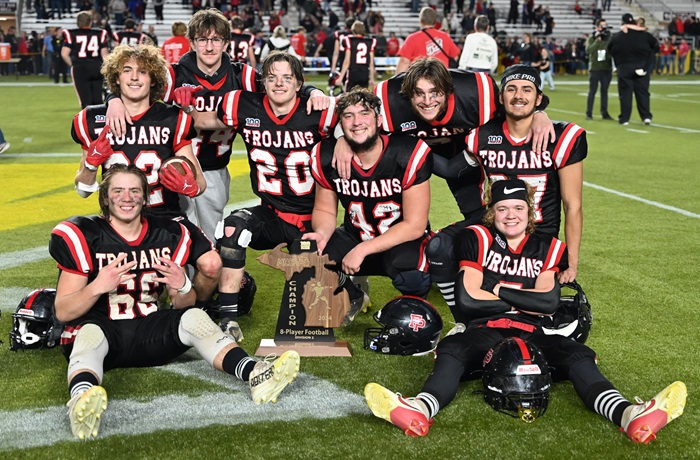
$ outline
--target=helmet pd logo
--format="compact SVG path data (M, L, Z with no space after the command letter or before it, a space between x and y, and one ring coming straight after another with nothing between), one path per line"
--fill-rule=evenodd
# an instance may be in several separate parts
M426 326L426 321L422 315L416 314L411 314L410 317L410 321L408 325L408 327L414 331L414 332L418 332L418 331Z

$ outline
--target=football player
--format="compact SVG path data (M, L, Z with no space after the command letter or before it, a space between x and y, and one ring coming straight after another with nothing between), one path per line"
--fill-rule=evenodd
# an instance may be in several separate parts
M195 126L200 129L220 129L229 128L240 135L248 151L252 189L261 199L262 205L233 211L221 224L216 235L224 267L219 287L220 313L220 325L240 339L242 335L237 320L238 294L244 272L247 246L257 249L270 249L283 242L290 244L304 233L309 231L314 199L314 181L309 169L310 152L313 146L329 134L336 121L334 104L327 110L307 113L307 97L297 95L304 81L303 66L299 58L280 51L273 51L263 60L262 77L266 94L244 91L233 91L226 94L218 108L218 113L193 111L190 106L192 93L184 90L178 93L178 102L195 120Z
M249 383L253 400L258 404L276 401L279 394L296 377L299 367L299 355L294 351L287 351L276 360L255 362L200 309L187 307L194 303L195 297L192 285L183 267L191 247L191 235L187 227L174 220L148 216L144 211L149 198L147 178L137 166L117 164L105 173L98 193L102 217L73 217L57 225L52 232L49 251L60 267L55 305L57 319L66 324L61 340L62 349L68 361L69 415L72 433L81 440L97 437L102 413L107 407L107 393L101 385L104 372L115 368L160 366L171 361L192 347L212 366ZM163 291L167 291L174 309L158 309L158 300Z
M125 135L118 136L111 132L105 122L106 105L90 106L79 113L74 119L72 130L73 139L83 147L83 155L75 181L77 193L84 198L98 190L97 172L101 165L103 172L117 164L135 164L147 174L149 188L149 213L180 219L190 230L193 242L188 263L197 267L198 273L194 276L195 290L200 301L207 300L217 285L221 271L221 260L212 243L196 226L184 218L179 202L181 195L193 197L203 192L208 185L190 145L196 134L192 119L178 109L160 101L167 82L167 69L165 61L157 48L147 45L135 48L120 44L106 59L102 70L110 90L120 100L134 120ZM172 165L161 168L164 162L174 156L188 159L183 166L187 174L183 177Z
M336 139L324 140L312 150L312 172L318 186L312 216L313 233L305 234L304 239L316 240L319 251L328 255L338 269L342 269L340 285L347 286L351 298L362 298L363 293L342 275L381 275L390 277L394 286L404 295L425 296L431 287L427 263L422 250L428 236L428 218L432 161L427 144L415 137L397 135L381 135L380 99L367 90L355 90L340 97L337 102L340 127L354 154L350 179L341 179L331 164ZM339 201L345 209L343 226L336 228Z
M489 121L495 114L498 107L498 88L492 77L485 73L472 73L446 68L440 60L433 58L424 58L412 61L407 72L395 76L377 85L374 90L382 102L382 127L385 132L403 133L419 137L429 144L434 155L434 174L445 178L461 212L463 220L440 230L427 248L432 278L440 290L448 306L454 307L454 280L457 270L452 252L452 239L457 232L471 224L480 222L484 209L483 180L484 172L479 168L460 168L458 177L453 177L454 171L444 165L448 160L460 156L466 147L465 135L468 131ZM552 125L545 113L537 114L532 128L536 146L546 143L546 138L553 135ZM342 178L348 177L348 167L352 156L343 140L338 140L336 150L339 155L337 166Z
M193 111L215 113L223 97L227 92L240 89L262 92L264 89L254 68L241 62L233 62L226 52L231 32L228 20L216 9L204 9L195 13L189 23L187 32L192 51L183 56L178 63L171 67L163 101L172 102L176 91L202 87L192 102ZM195 198L185 197L181 202L189 220L198 225L210 239L214 240L216 226L224 218L223 213L230 197L230 176L227 166L230 161L232 143L235 133L228 127L214 130L198 130L198 136L192 141L192 148L200 163L207 183L207 189ZM132 122L118 98L111 98L106 120L118 137L126 131L126 125ZM322 110L328 107L329 101L322 92L311 86L304 86L302 93L309 96L308 109Z
M614 386L603 376L596 363L596 353L587 346L563 336L544 334L541 326L542 318L554 314L559 305L560 289L556 274L566 268L566 244L552 236L533 233L535 222L534 190L523 180L500 180L491 185L491 200L482 225L470 226L457 236L456 240L460 270L457 282L457 307L467 329L447 336L438 345L434 368L416 398L404 398L375 383L366 385L365 396L373 414L394 424L412 436L424 436L428 434L434 416L451 402L456 395L461 379L481 369L486 356L503 338L516 337L539 347L550 367L555 367L558 377L570 380L585 406L620 427L632 441L646 443L655 438L657 432L672 420L682 414L688 394L684 382L674 382L647 402L634 404L624 398Z
M376 45L376 38L366 37L365 25L360 21L355 21L351 29L354 35L348 35L344 36L344 47L346 51L341 71L338 77L338 81L346 81L345 86L347 92L358 86L363 87L374 87L375 77L374 52Z
M63 29L63 42L60 56L70 69L74 87L82 108L93 105L102 103L102 94L104 79L100 71L103 60L108 55L108 35L107 30L92 28L92 11L82 11L76 16L77 29Z
M124 30L113 32L113 39L115 43L115 46L122 45L127 45L135 47L145 42L146 35L135 30L135 21L130 18L124 21Z
M256 68L256 62L254 54L254 45L255 39L251 34L243 32L245 25L242 19L238 16L234 16L230 21L231 25L230 46L228 52L231 57L233 62L240 62L249 64L252 68Z
M564 283L573 281L577 273L583 222L582 201L583 173L583 161L587 155L586 131L575 123L555 122L556 143L550 142L541 153L535 153L530 133L535 111L541 104L544 96L541 90L540 75L531 66L517 65L508 68L502 75L500 100L505 116L505 124L502 116L498 117L471 132L467 138L468 153L479 160L491 181L507 178L523 179L535 189L536 223L536 232L558 236L561 222L561 209L563 204L565 220L565 235L569 258L568 268L559 274L559 282Z

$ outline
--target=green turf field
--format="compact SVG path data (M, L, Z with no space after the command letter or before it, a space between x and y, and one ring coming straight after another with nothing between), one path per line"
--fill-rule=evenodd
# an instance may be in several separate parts
M0 458L6 459L43 458L273 459L518 458L530 459L659 458L700 458L699 416L695 397L700 388L700 358L695 348L698 330L693 312L700 301L696 288L700 258L700 200L698 148L700 144L700 79L655 77L651 86L654 126L644 126L635 113L628 127L598 118L585 121L586 77L558 77L547 112L552 119L575 121L588 131L589 155L584 164L584 231L578 279L591 300L595 320L588 344L597 351L601 369L627 398L650 398L674 380L684 380L690 392L685 414L660 432L659 439L648 445L635 445L603 418L585 409L568 382L553 386L548 414L529 425L493 411L474 391L481 388L480 382L465 382L453 403L439 413L428 437L414 440L386 422L371 416L362 396L364 384L374 381L411 396L418 391L431 368L432 357L383 357L361 349L364 329L375 324L370 315L361 315L350 327L337 331L338 337L351 342L353 358L304 358L300 378L282 394L277 404L254 406L246 386L188 356L164 368L115 370L107 373L104 382L111 402L105 413L99 439L85 444L72 439L64 405L67 400L66 363L58 349L12 353L7 349L12 312L21 298L33 288L54 286L57 271L46 249L51 228L66 217L97 212L96 197L81 199L72 188L80 150L70 137L70 122L79 108L72 86L12 86L14 78L0 78L0 126L13 148L0 158L0 340ZM284 275L255 261L248 266L259 287L251 315L240 320L246 337L241 346L252 354L262 338L273 337ZM457 208L441 179L433 178L431 220L435 229L458 219ZM233 178L231 204L252 200L244 155L236 155L230 166ZM373 312L398 293L384 279L371 278ZM430 296L449 326L450 314L436 289ZM617 87L610 87L610 114L618 114ZM238 140L233 148L244 149Z

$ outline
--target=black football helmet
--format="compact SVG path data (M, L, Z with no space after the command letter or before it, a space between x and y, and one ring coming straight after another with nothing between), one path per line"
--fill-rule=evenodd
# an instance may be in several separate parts
M253 277L246 271L243 278L242 277L240 292L239 290L238 313L240 315L249 314L251 311L255 295L257 290L257 286Z
M553 316L543 318L543 332L548 335L560 335L568 337L580 343L585 343L589 335L593 319L591 307L589 303L586 295L581 287L576 281L573 281L562 285L562 294L558 309ZM567 292L563 292L565 288Z
M329 96L338 96L344 92L343 82L339 80L340 75L337 71L333 71L329 74L328 83L328 92Z
M422 298L410 296L400 296L390 301L379 311L374 316L375 321L380 324L383 328L366 328L364 339L364 348L372 350L385 354L418 356L426 354L434 350L437 346L443 326L441 316L431 304Z
M485 355L482 378L485 401L496 410L529 423L546 412L549 401L549 390L552 382L549 368L542 352L536 346L516 337L510 337L502 340Z
M13 315L13 324L10 334L10 350L52 348L58 345L63 327L56 319L54 313L54 306L56 294L56 289L36 289L22 299Z

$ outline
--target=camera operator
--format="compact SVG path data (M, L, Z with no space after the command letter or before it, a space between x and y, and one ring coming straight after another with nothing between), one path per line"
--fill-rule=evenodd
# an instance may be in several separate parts
M608 89L612 79L612 60L607 51L607 46L611 39L611 33L604 18L599 18L596 22L596 27L594 33L586 40L586 52L589 58L589 89L587 102L586 119L592 121L592 112L596 93L599 85L601 89L600 96L601 115L604 120L610 120L614 119L608 114Z

